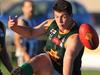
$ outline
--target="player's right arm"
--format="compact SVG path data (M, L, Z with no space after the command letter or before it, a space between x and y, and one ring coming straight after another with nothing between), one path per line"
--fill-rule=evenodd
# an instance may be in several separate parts
M10 28L17 33L25 37L29 38L43 36L41 35L45 34L48 28L51 24L53 21L53 19L49 19L43 22L39 25L33 28L26 27L17 25L11 18L9 18L8 25L9 29Z
M21 43L22 36L16 33L14 33L14 43L16 48L20 49L24 48L23 47ZM22 24L24 24L23 20L20 18L18 18L18 22L17 20L18 25L25 26Z
M17 50L20 50L21 53L24 53L24 56L27 57L23 60L27 61L31 58L30 57L26 51L25 50L25 46L22 45L21 41L23 37L20 35L16 33L14 33L14 42L16 49ZM18 24L18 25L25 26L24 23L23 19L22 18L18 18L18 22L17 20ZM16 50L16 55L16 57L18 53L17 52ZM27 59L26 60L26 58L27 58Z

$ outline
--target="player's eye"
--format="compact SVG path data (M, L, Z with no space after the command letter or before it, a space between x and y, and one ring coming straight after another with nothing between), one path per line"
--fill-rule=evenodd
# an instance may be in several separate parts
M59 18L59 16L55 16L55 18Z
M68 16L66 15L64 15L63 18L68 18Z

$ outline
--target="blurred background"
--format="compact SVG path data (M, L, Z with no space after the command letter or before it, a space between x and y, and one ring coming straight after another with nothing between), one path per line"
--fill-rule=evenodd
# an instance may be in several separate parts
M70 1L72 3L73 9L73 19L77 21L79 24L84 23L88 23L92 26L94 27L97 32L99 36L99 40L100 38L100 20L99 22L100 18L100 3L99 5L100 1L98 0L67 0ZM1 21L5 24L6 30L6 37L7 49L11 59L13 65L16 67L17 63L16 65L15 49L14 44L13 38L14 40L13 34L14 34L9 28L8 30L7 24L8 18L9 16L13 16L17 15L20 16L22 14L21 9L21 5L23 0L0 0L0 21ZM82 75L100 75L100 44L99 47L95 50L90 50L86 48L85 49L84 56L83 54L82 61ZM35 12L35 19L39 18L41 19L37 22L40 23L45 20L49 18L52 18L53 17L52 6L54 5L54 1L56 0L32 0L34 1L36 6L34 7L36 7ZM7 71L3 65L1 65L2 69L2 72L4 72L4 75L9 75L8 71Z

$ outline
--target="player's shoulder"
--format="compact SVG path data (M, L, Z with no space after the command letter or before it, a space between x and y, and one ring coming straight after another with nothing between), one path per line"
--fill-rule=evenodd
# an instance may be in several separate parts
M55 19L48 19L45 21L49 24L47 25L50 26L54 20Z
M55 20L51 18L52 19L47 19L48 22L51 22Z
M79 38L79 34L77 33L75 34L73 34L70 36L68 38L65 42L65 46L67 46L67 45L72 43L76 43L80 42Z
M68 39L78 39L79 38L79 34L77 32L76 34L72 34L71 37L70 35Z
M73 34L70 36L69 37L67 40L67 42L70 42L68 43L73 42L71 43L75 42L79 42L80 41L79 38L79 34L77 33L75 34Z

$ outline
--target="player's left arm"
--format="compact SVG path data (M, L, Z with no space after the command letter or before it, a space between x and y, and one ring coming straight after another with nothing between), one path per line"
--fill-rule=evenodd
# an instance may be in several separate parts
M0 37L0 56L1 60L8 70L10 73L13 69L13 67L10 61L9 56L7 52L6 46L5 43L5 38L4 37Z
M79 39L79 35L78 34L74 34L72 35L66 40L65 45L66 50L65 53L63 63L63 75L71 75L72 73L73 68L73 64L74 60L79 53L83 47L83 46Z

